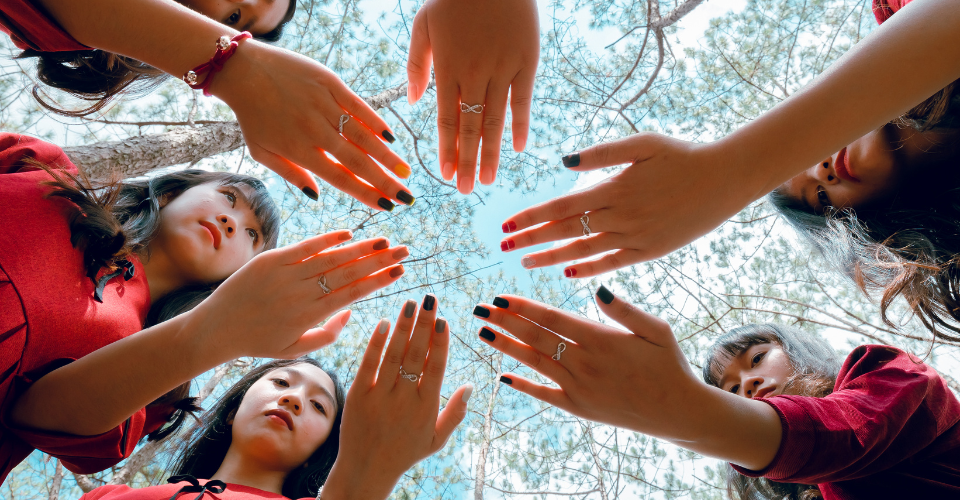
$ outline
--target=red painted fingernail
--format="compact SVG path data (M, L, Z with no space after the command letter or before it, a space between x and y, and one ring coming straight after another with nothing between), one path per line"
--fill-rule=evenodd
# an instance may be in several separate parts
M509 222L505 222L502 226L502 231L505 233L509 233L515 231L517 228L517 224L513 221L507 221Z
M576 276L577 272L575 268L568 268L564 270L564 273L565 277L572 277Z
M404 270L403 266L397 266L389 271L389 276L395 278L400 276L404 274Z
M509 248L507 242L508 241L501 241L500 245L501 251L507 251Z
M512 250L513 249L516 247L514 240L510 239L511 240L507 240L508 248Z

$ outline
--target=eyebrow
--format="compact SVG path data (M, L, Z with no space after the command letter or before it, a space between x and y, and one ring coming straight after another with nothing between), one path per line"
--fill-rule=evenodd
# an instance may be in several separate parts
M293 367L281 367L276 371L283 371L302 379L306 379L312 382L310 385L319 390L330 400L334 414L338 410L336 400L334 396L327 388L308 377L299 370Z

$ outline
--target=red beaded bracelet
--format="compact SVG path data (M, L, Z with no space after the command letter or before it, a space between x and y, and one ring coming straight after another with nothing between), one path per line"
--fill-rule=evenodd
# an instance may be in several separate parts
M212 82L214 74L222 70L225 63L235 52L240 41L253 37L249 32L242 32L231 39L226 35L220 37L217 42L217 50L213 57L207 62L202 64L187 72L182 78L193 90L203 90L204 96L210 96L208 89ZM203 81L198 82L198 75L207 72L207 74Z

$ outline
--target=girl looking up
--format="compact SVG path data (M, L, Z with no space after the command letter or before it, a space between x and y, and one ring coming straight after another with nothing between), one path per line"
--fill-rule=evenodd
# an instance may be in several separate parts
M279 231L279 212L261 182L251 177L189 170L95 190L76 179L78 172L59 147L18 134L0 134L0 323L0 453L0 481L36 447L61 459L69 470L86 474L106 469L131 453L141 438L160 428L175 410L175 404L146 405L216 365L241 356L294 357L334 341L350 312L336 312L356 299L396 281L404 270L396 264L408 255L405 247L390 248L384 237L332 248L352 238L347 230L317 236L290 247L275 249ZM328 317L325 326L313 327Z

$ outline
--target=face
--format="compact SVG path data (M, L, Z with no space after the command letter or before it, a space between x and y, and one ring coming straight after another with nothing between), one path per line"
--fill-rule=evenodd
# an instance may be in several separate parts
M905 175L924 175L927 168L943 155L931 151L939 147L940 134L936 132L919 132L911 128L902 128L892 125L887 125L858 139L838 152L791 179L781 187L781 192L802 205L808 212L823 213L827 207L842 208L866 208L892 198L903 181Z
M778 344L766 343L752 346L731 361L724 369L720 379L719 387L724 390L748 398L762 398L776 396L784 393L784 389L788 381L793 374L793 369L786 354Z
M265 34L275 29L280 23L285 15L290 2L295 0L176 0L181 4L210 18L241 31L249 31L255 36Z
M191 188L162 204L160 215L160 226L158 232L149 245L150 259L162 258L178 273L177 277L184 285L194 283L210 283L225 279L264 249L264 242L259 222L247 201L254 191L246 186L226 186L215 183L205 183Z
M231 452L238 452L259 462L267 470L276 470L288 472L304 464L309 458L327 439L332 429L337 412L334 383L324 371L310 364L296 364L268 372L251 386L244 396L232 420L232 435Z

